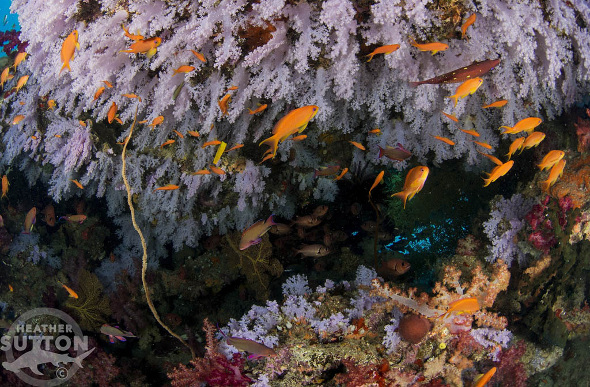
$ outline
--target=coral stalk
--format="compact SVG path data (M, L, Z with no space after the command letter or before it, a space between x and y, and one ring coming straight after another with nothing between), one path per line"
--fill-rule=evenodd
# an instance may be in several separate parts
M154 317L159 324L164 329L189 349L193 358L196 358L194 351L185 341L162 321L152 301L146 279L147 267L147 246L143 234L136 221L134 208L132 201L131 189L125 173L126 169L125 155L127 146L131 138L137 119L138 106L137 105L133 123L130 128L129 134L125 140L121 156L122 162L121 174L127 193L127 199L131 214L131 218L133 226L140 238L143 251L142 262L142 282L144 289L147 303Z

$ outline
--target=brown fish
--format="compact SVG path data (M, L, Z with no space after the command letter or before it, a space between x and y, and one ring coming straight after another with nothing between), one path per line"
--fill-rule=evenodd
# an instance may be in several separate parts
M306 215L308 216L303 216L299 217L299 216L291 223L303 227L314 227L320 224L321 223L321 219L312 215Z
M323 217L328 211L329 207L326 205L321 205L317 207L316 208L313 212L312 215L316 217Z
M55 226L56 222L56 219L54 207L50 204L43 209L42 213L45 215L44 220L47 225L51 227Z
M386 148L379 147L379 158L385 156L392 160L397 161L403 161L411 157L413 155L408 151L407 151L399 142L395 148L387 146Z
M302 253L301 254L305 257L321 257L327 255L331 252L329 248L323 245L319 244L316 244L312 245L302 245L300 249L296 250L296 254Z
M292 231L291 227L285 224L277 223L276 223L270 228L269 232L272 234L277 235L286 235L291 233Z
M436 77L422 81L413 82L409 83L414 87L424 84L434 84L457 83L463 82L469 79L483 75L490 71L500 63L500 59L493 60L487 60L479 62L475 62L465 67L460 68Z
M402 275L406 273L411 267L410 263L404 260L395 258L397 259L392 259L383 262L379 270L379 274L385 277L393 277Z

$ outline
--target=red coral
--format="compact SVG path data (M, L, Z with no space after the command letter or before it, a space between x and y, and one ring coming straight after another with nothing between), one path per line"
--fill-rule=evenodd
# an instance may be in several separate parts
M527 374L521 360L526 350L526 346L523 339L515 345L501 352L499 364L497 367L497 371L492 379L498 385L516 387L527 387Z
M590 148L590 120L583 119L580 117L578 117L578 122L574 124L576 130L576 134L578 138L578 150L580 153L587 152ZM586 109L586 113L590 116L590 109Z
M204 382L211 386L247 386L252 380L243 375L245 360L239 353L235 353L230 360L217 351L217 342L214 337L216 328L205 318L203 329L206 333L206 339L207 343L205 356L202 358L196 358L190 361L190 367L181 364L168 375L171 380L171 386L198 386Z
M335 380L337 383L349 386L361 386L376 383L379 387L387 385L384 375L389 369L388 361L384 359L381 364L357 365L353 359L343 359L342 362L345 365L347 372L343 374L336 375Z

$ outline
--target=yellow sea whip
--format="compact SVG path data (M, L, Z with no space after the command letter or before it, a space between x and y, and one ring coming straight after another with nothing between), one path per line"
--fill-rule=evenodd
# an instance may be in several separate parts
M170 329L161 319L152 301L146 281L147 263L147 246L141 230L136 222L134 209L132 201L131 189L125 174L126 166L125 157L126 153L126 149L137 121L137 114L139 105L137 105L133 123L130 128L129 134L124 144L123 150L121 155L122 161L121 175L127 192L127 199L131 214L131 218L133 226L140 238L143 251L142 264L142 282L144 289L147 303L153 315L159 324L169 333L190 350L193 360L196 356L192 348L177 334Z

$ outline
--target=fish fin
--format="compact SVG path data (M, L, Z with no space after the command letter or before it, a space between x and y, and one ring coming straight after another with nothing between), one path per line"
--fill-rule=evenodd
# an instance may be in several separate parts
M408 195L409 195L406 191L402 191L397 193L396 193L390 196L395 197L393 196L400 198L403 202L403 206L405 210L405 207Z
M305 124L298 128L298 133L300 133L304 131L308 125L308 123L305 123Z
M112 345L115 341L114 338L114 336L110 335L109 335L109 340Z
M127 339L123 336L115 336L117 339L123 342L127 341L125 340Z
M259 143L259 146L263 144L265 144L269 146L271 151L273 154L273 159L276 154L277 149L279 140L278 136L274 135Z
M157 48L154 47L154 48L149 49L146 54L147 57L149 58L153 57L156 53L157 52Z
M65 62L62 66L62 67L59 74L58 73L58 77L64 69L67 68L70 72L71 70L71 69L69 65L69 62Z
M365 56L369 57L369 60L368 58L367 63L370 62L375 54L369 54Z

